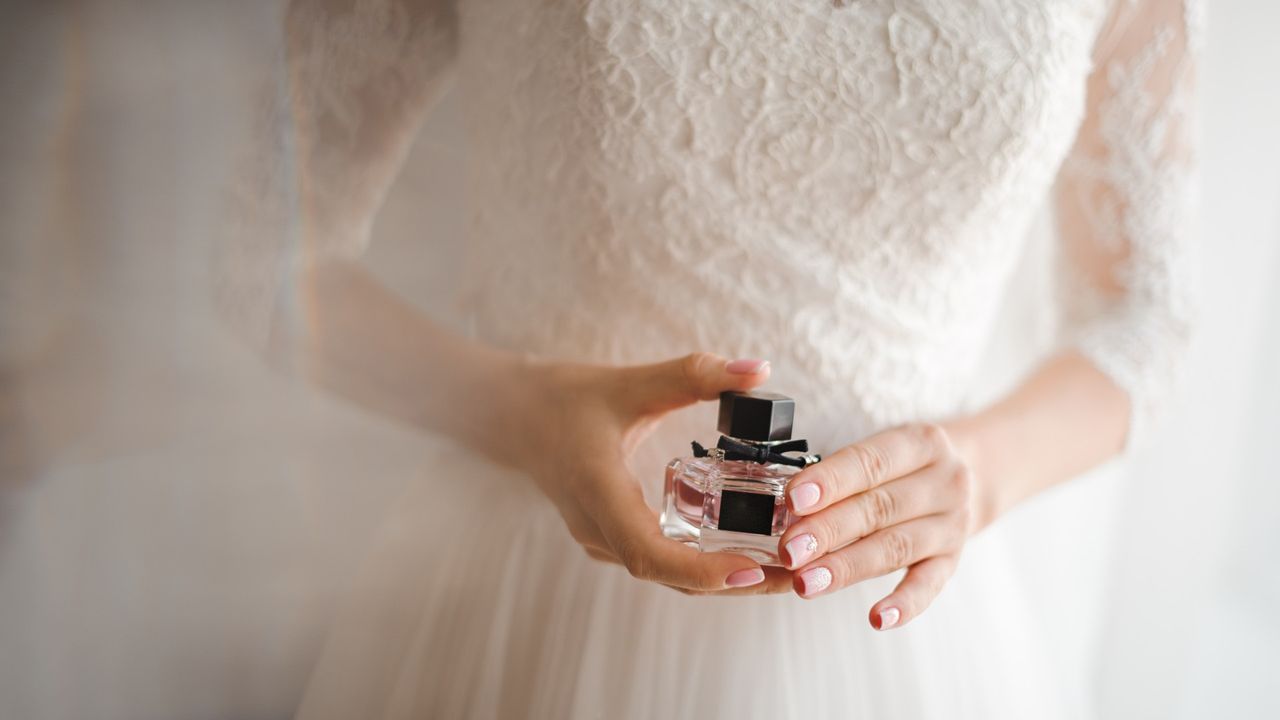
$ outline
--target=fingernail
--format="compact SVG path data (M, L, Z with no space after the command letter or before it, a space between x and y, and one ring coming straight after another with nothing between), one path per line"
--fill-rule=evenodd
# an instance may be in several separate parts
M802 512L817 505L820 498L820 489L816 483L803 483L789 490L789 496L793 509L797 512Z
M831 586L832 576L830 570L824 567L819 567L808 570L800 575L801 587L801 596L808 597L819 593Z
M765 575L762 569L758 568L753 568L736 571L729 575L725 582L728 587L745 587L754 585L764 581Z
M900 611L896 608L891 607L883 609L878 613L879 621L878 630L884 630L894 627L900 621Z
M793 538L784 545L790 561L787 568L794 569L806 564L816 556L818 547L817 539L811 534L803 534Z
M769 363L765 360L755 359L739 359L728 362L725 367L726 371L732 374L754 374L759 373L768 367Z

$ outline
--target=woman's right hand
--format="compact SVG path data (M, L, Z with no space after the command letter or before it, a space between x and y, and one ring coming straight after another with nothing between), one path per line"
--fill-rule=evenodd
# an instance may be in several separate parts
M643 437L668 411L702 400L715 400L721 391L756 388L768 378L768 363L756 360L732 361L705 352L654 365L621 367L532 362L441 328L374 278L358 262L332 260L303 266L300 281L310 304L305 330L283 356L314 382L374 412L456 440L531 477L558 508L572 535L592 557L625 565L635 577L657 581L688 592L789 592L791 575L778 567L763 571L753 560L737 555L701 553L662 536L655 514L644 504L639 484L627 469L627 459Z
M667 412L698 402L716 399L722 391L752 389L768 379L769 363L759 360L728 360L710 353L698 353L656 364L621 368L571 364L521 364L509 379L517 384L507 396L519 398L517 411L505 413L500 433L504 447L488 449L500 460L526 472L557 507L573 537L591 558L623 565L636 578L658 582L689 594L753 594L790 591L790 574L780 568L764 568L745 556L726 553L703 553L662 536L655 513L645 504L640 485L627 468L627 458Z

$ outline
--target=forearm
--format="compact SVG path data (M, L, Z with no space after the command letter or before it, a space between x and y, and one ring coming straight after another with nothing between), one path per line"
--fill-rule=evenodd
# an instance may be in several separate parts
M276 348L290 355L293 368L312 382L373 412L431 431L447 434L474 446L482 446L504 415L500 409L505 386L513 381L521 364L517 356L490 348L444 328L384 286L356 261L326 260L299 271L297 299L299 310L288 324L294 329L285 347Z
M1131 405L1128 396L1086 358L1076 352L1065 352L1046 361L1022 384L1002 400L976 414L945 423L950 436L974 472L977 500L973 515L975 529L982 528L1016 504L1057 483L1074 477L1117 455L1125 445Z

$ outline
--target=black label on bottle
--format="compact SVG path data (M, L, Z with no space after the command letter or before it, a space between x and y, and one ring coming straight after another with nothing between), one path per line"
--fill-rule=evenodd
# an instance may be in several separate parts
M772 495L759 493L726 490L721 493L719 517L717 527L721 530L767 535L771 535L775 505L775 499Z

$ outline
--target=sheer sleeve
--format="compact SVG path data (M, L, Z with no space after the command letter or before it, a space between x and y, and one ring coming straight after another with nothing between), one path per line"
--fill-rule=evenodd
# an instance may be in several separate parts
M277 343L282 335L293 335L301 315L296 268L322 257L359 255L367 244L373 220L427 112L448 85L458 42L453 0L292 0L285 11L283 52L263 91L265 102L246 143L247 149L232 182L230 234L216 249L215 272L217 303L234 330L260 350Z
M1127 445L1133 445L1171 390L1189 343L1193 312L1191 236L1195 178L1193 115L1194 60L1198 50L1199 4L1196 0L1117 0L1095 46L1093 71L1087 82L1087 113L1057 182L1055 204L1064 260L1063 309L1068 341L1130 396L1131 410Z

